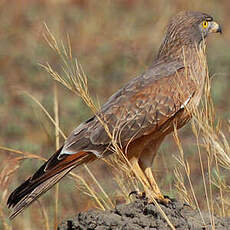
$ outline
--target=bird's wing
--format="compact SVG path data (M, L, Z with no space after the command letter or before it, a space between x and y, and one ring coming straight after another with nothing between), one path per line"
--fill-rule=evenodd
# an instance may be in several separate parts
M78 126L67 139L61 154L70 154L80 150L89 151L99 156L102 156L107 146L111 143L111 139L100 120L108 126L110 132L123 147L132 139L133 140L154 131L158 127L160 126L169 119L182 108L184 103L192 96L195 91L195 86L191 80L184 84L185 74L189 71L189 67L185 67L181 64L175 63L161 63L150 69L138 78L135 78L124 87L112 96L110 98L102 107L100 112L95 116Z

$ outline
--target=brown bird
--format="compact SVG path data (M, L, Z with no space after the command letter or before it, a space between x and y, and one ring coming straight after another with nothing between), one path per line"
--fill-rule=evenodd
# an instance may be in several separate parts
M162 200L165 199L161 194L153 176L151 168L158 149L165 136L174 130L175 127L179 128L186 124L191 117L191 108L198 105L201 97L206 73L206 60L205 51L203 45L208 34L221 32L221 27L215 22L211 16L204 13L187 11L182 12L171 18L167 27L165 37L157 55L151 66L144 73L128 82L125 86L110 97L97 114L79 125L70 135L66 140L63 146L45 163L40 168L37 172L17 188L10 196L7 203L9 207L14 207L13 212L9 218L13 218L21 212L41 195L48 190L71 170L76 167L112 153L111 147L111 139L105 129L100 119L108 126L110 132L115 134L118 143L124 151L133 167L139 174L148 187L155 191L156 197Z

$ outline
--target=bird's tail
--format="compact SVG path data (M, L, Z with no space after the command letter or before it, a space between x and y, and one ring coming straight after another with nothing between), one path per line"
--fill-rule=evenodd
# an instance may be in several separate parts
M48 190L54 185L71 170L75 167L84 163L87 163L95 159L95 156L91 153L86 152L82 151L75 154L68 155L64 155L59 159L58 157L62 149L62 146L48 161L43 164L35 174L23 183L17 188L12 192L8 199L7 203L8 207L13 207L14 209L10 217L12 219L20 213L34 201L40 196Z

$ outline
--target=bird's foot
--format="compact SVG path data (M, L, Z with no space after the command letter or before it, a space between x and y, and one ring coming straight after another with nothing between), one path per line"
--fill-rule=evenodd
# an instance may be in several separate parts
M157 201L157 203L165 205L168 205L172 203L174 201L167 196L161 195L163 194L158 194L158 196L157 194L155 198L154 196L155 201ZM154 202L154 200L152 199L153 204ZM150 201L151 203L151 198Z
M144 192L137 191L133 191L129 193L129 197L133 195L134 195L136 199L146 199L147 197L146 198L146 193Z
M171 199L167 196L162 195L161 193L157 194L151 193L148 191L147 193L145 192L133 191L131 192L130 192L129 196L135 195L135 198L138 199L145 199L149 202L147 203L156 203L156 202L160 204L167 205L171 204L173 203L173 199Z

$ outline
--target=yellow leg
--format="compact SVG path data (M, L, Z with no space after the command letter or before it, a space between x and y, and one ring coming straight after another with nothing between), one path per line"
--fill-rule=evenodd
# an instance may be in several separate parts
M148 179L148 181L149 181L153 191L157 196L163 197L159 188L154 177L153 173L151 168L147 167L145 170L145 174Z
M149 187L151 186L148 179L147 178L143 171L140 167L138 160L138 158L134 157L130 159L130 162L133 168L133 170L136 176L140 178L145 185L145 186Z
M153 174L151 169L153 162L154 159L156 155L156 152L163 138L161 138L157 140L151 140L147 139L143 141L144 140L140 140L140 143L135 143L135 145L130 145L128 149L128 154L127 154L130 162L133 168L133 170L136 176L140 178L140 179L143 183L144 191L150 202L154 200L152 198L164 203L168 203L160 191Z
M145 147L139 158L139 162L141 170L143 171L151 187L150 196L150 202L152 197L159 201L163 203L169 203L169 199L164 198L158 186L153 174L152 169L153 162L161 142L162 142L163 138L161 139L152 141Z

